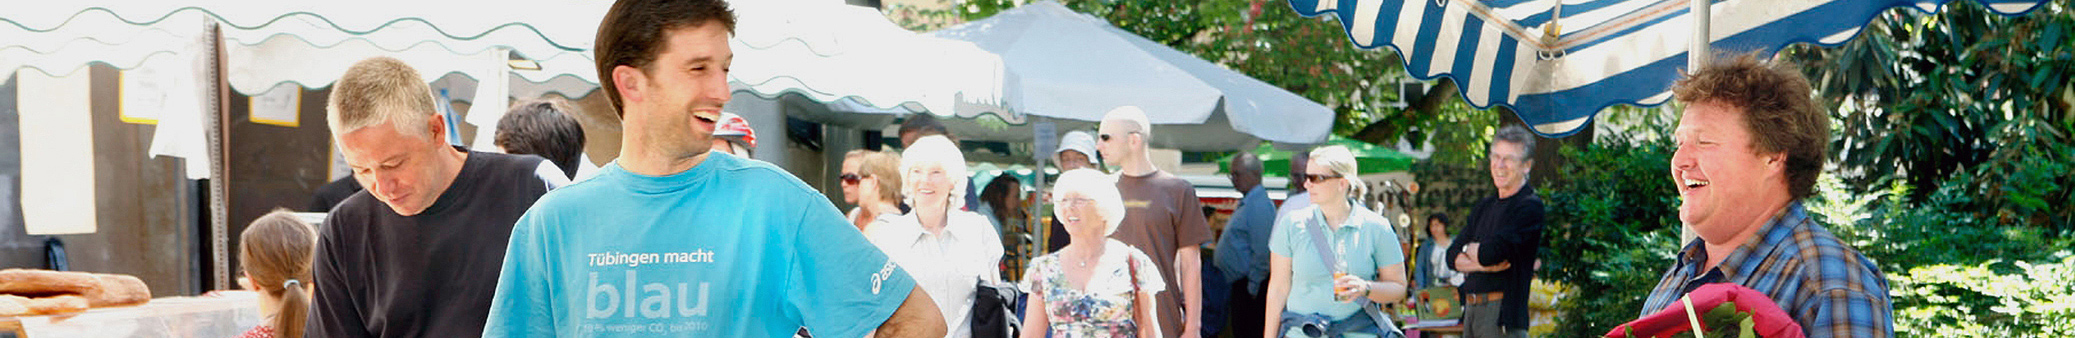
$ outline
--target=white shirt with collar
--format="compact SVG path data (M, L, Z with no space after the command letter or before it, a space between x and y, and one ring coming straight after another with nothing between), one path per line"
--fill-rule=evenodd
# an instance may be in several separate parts
M913 213L875 222L864 229L865 236L915 279L918 285L932 297L947 324L950 338L965 338L971 335L971 310L978 280L1000 281L999 263L1005 251L999 235L985 216L966 211L951 210L947 212L944 229L939 233L930 233L923 229L917 216Z

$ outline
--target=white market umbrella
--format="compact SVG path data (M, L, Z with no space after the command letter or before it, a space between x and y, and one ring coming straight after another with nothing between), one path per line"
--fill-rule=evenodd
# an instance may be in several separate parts
M1332 110L1297 95L1112 26L1100 18L1078 13L1050 1L1024 5L984 19L933 32L935 36L972 42L982 48L1000 55L1011 75L1001 101L1014 113L1085 122L1098 121L1114 107L1129 105L1141 107L1156 126L1153 143L1158 146L1188 150L1220 151L1249 147L1259 140L1304 144L1324 142L1334 121Z
M795 93L818 102L875 108L864 110L891 112L930 112L941 115L953 115L962 102L994 103L990 99L998 97L1005 73L1000 58L966 42L925 36L902 29L874 9L824 1L772 0L734 2L733 7L738 17L737 35L730 41L735 57L730 77L731 87L769 97Z

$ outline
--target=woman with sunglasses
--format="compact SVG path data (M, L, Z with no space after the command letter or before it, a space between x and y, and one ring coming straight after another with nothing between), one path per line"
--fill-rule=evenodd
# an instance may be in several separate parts
M850 221L862 231L874 224L884 223L904 213L899 208L901 185L899 170L901 160L900 156L889 152L869 151L856 156L857 165L852 173L846 173L840 176L846 186L854 186L858 207L851 212Z
M855 149L846 152L841 164L837 182L842 194L842 205L859 205L857 186L860 176L858 167L860 159L865 155L876 151L865 149ZM858 212L863 208L853 207L845 212L845 218L857 224Z
M1341 146L1329 146L1312 151L1303 174L1314 205L1297 211L1278 220L1271 236L1271 274L1266 300L1264 337L1394 337L1402 335L1388 318L1380 319L1375 305L1401 302L1406 296L1407 280L1397 236L1386 218L1352 201L1366 190L1357 176L1356 160L1350 151Z

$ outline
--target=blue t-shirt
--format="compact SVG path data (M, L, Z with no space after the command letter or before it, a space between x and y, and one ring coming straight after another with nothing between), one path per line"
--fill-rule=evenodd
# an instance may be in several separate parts
M858 337L878 328L903 302L915 285L913 279L864 238L828 200L789 174L769 164L715 152L693 169L667 176L638 176L611 162L594 178L559 189L543 197L515 224L484 333L484 337L540 336L695 337L787 337L803 326L819 337Z
M1318 206L1314 205L1301 209L1278 221L1273 231L1270 247L1272 253L1291 259L1291 280L1284 311L1302 314L1321 314L1333 318L1346 318L1360 310L1360 304L1353 302L1338 302L1333 297L1333 273L1338 267L1327 267L1314 243L1309 225L1316 222L1327 231L1326 242L1335 247L1327 249L1346 264L1349 274L1371 281L1379 280L1378 269L1403 263L1404 259L1393 227L1386 218L1359 206L1349 212L1342 224L1335 226L1325 226L1325 216Z

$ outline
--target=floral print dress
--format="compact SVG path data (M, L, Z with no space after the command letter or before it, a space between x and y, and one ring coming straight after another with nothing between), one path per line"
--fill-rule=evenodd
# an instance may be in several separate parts
M1098 257L1084 290L1075 288L1068 279L1059 251L1039 257L1030 262L1023 289L1041 292L1049 322L1048 330L1053 338L1093 338L1136 337L1138 326L1132 315L1134 311L1129 259L1137 261L1139 289L1144 292L1156 293L1165 289L1165 284L1153 262L1141 251L1115 240L1107 240L1102 257Z

